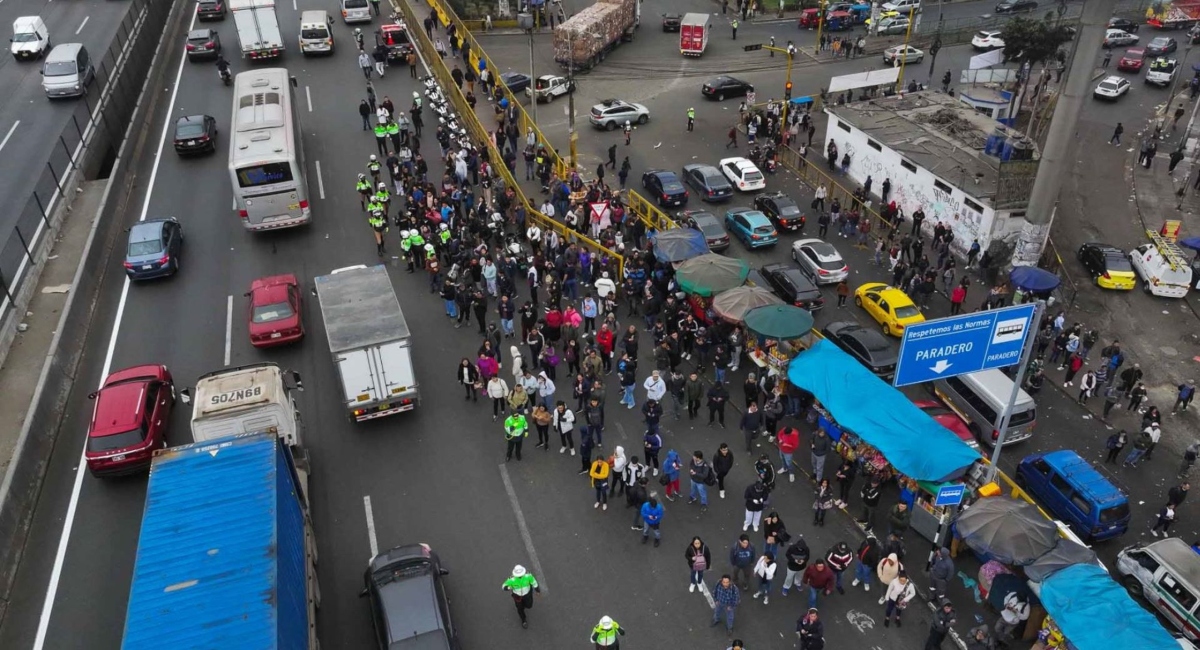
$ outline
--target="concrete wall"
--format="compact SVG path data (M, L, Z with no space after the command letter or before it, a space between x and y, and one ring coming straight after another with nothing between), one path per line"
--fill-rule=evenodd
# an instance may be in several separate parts
M179 42L184 24L181 19L192 6L190 2L157 0L126 47L143 54L127 57L121 67L113 70L113 89L128 89L127 95L119 100L127 103L129 117L121 128L110 119L95 132L112 138L117 157L97 211L65 305L16 446L0 488L0 621L4 614L25 543L29 525L58 435L62 410L74 386L74 379L91 323L104 273L96 273L121 230L122 220L134 183L132 165L145 141L146 124L164 94L144 91L163 84L165 53ZM99 164L94 156L103 156L110 148L98 138L83 168ZM81 178L69 180L71 197ZM62 223L60 214L54 222Z

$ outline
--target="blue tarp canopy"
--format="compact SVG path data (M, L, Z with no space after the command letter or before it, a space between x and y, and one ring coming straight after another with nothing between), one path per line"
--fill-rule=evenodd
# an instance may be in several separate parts
M961 476L968 467L979 458L979 454L917 407L902 393L884 382L851 357L827 341L822 340L789 361L788 378L790 382L812 393L830 412L840 425L880 451L898 471L913 479L929 481L945 481Z
M1055 572L1042 583L1040 598L1045 609L1059 626L1067 639L1080 650L1107 650L1113 648L1122 648L1142 650L1179 650L1179 645L1164 629L1155 617L1132 600L1124 589L1115 582L1104 569L1090 564L1079 564Z

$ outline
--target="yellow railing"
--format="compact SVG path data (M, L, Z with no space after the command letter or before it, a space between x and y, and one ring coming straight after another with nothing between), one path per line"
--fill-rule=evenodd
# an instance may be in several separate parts
M500 70L480 46L469 29L468 21L461 19L447 3L440 0L425 0L436 14L441 26L456 23L456 35L462 36L469 45L469 63L474 70L479 70L478 65L481 57L492 74L497 88L503 88L504 93L516 107L518 115L517 122L522 133L533 132L539 143L544 143L554 172L562 179L566 180L571 170L569 162L563 159L542 132L517 98L500 78ZM627 198L626 208L650 227L659 230L673 228L675 223L634 190L625 190ZM414 22L414 31L424 32L419 26L423 17ZM413 20L415 17L406 13L406 20Z
M819 184L824 184L827 191L826 201L831 202L836 197L847 210L854 202L853 192L832 177L818 166L826 160L823 153L814 153L814 149L810 147L811 160L801 156L797 151L789 146L784 146L777 149L778 161L798 176L801 181L815 190ZM871 219L873 223L872 231L876 228L886 229L891 227L874 208L864 205L860 210L860 217L865 216Z
M489 150L491 160L498 161L493 167L502 177L507 187L512 188L525 211L527 222L535 223L545 231L555 231L565 242L573 242L613 259L619 277L623 277L623 255L567 227L562 223L542 214L528 198L518 182L503 162L503 157L488 134L487 130L467 103L465 97L452 78L446 64L436 52L432 43L420 25L423 21L404 0L392 0L393 7L402 14L407 24L414 26L409 32L415 46L419 48L431 71L438 81L445 96L449 98L476 143L485 143ZM447 24L452 11L435 0L429 0L443 24ZM463 31L471 44L472 66L477 64L476 54L482 51L467 32ZM488 60L489 69L494 70ZM541 134L534 129L540 139Z

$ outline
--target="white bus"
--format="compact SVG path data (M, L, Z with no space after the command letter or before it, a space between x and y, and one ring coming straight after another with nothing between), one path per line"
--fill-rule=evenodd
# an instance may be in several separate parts
M253 231L283 228L307 224L312 221L299 112L295 109L294 96L295 81L284 68L262 68L241 73L235 76L230 139L229 168L237 212L245 228Z

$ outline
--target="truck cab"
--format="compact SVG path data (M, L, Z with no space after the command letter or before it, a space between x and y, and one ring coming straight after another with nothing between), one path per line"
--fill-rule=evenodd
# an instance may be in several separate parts
M1135 247L1129 254L1130 262L1136 274L1141 278L1143 291L1152 295L1170 298L1183 298L1188 292L1194 277L1192 264L1188 262L1184 253L1174 242L1169 241L1153 231L1146 231L1152 242Z
M261 363L219 370L201 376L196 382L191 426L194 442L203 442L256 431L273 430L288 446L299 448L301 444L301 419L291 392L304 390L298 373L284 371L274 363ZM185 404L193 401L192 389L185 389L179 393Z
M537 78L532 87L526 88L526 95L533 98L538 102L551 102L557 97L566 95L574 91L576 87L575 83L564 77L552 75L544 75Z

